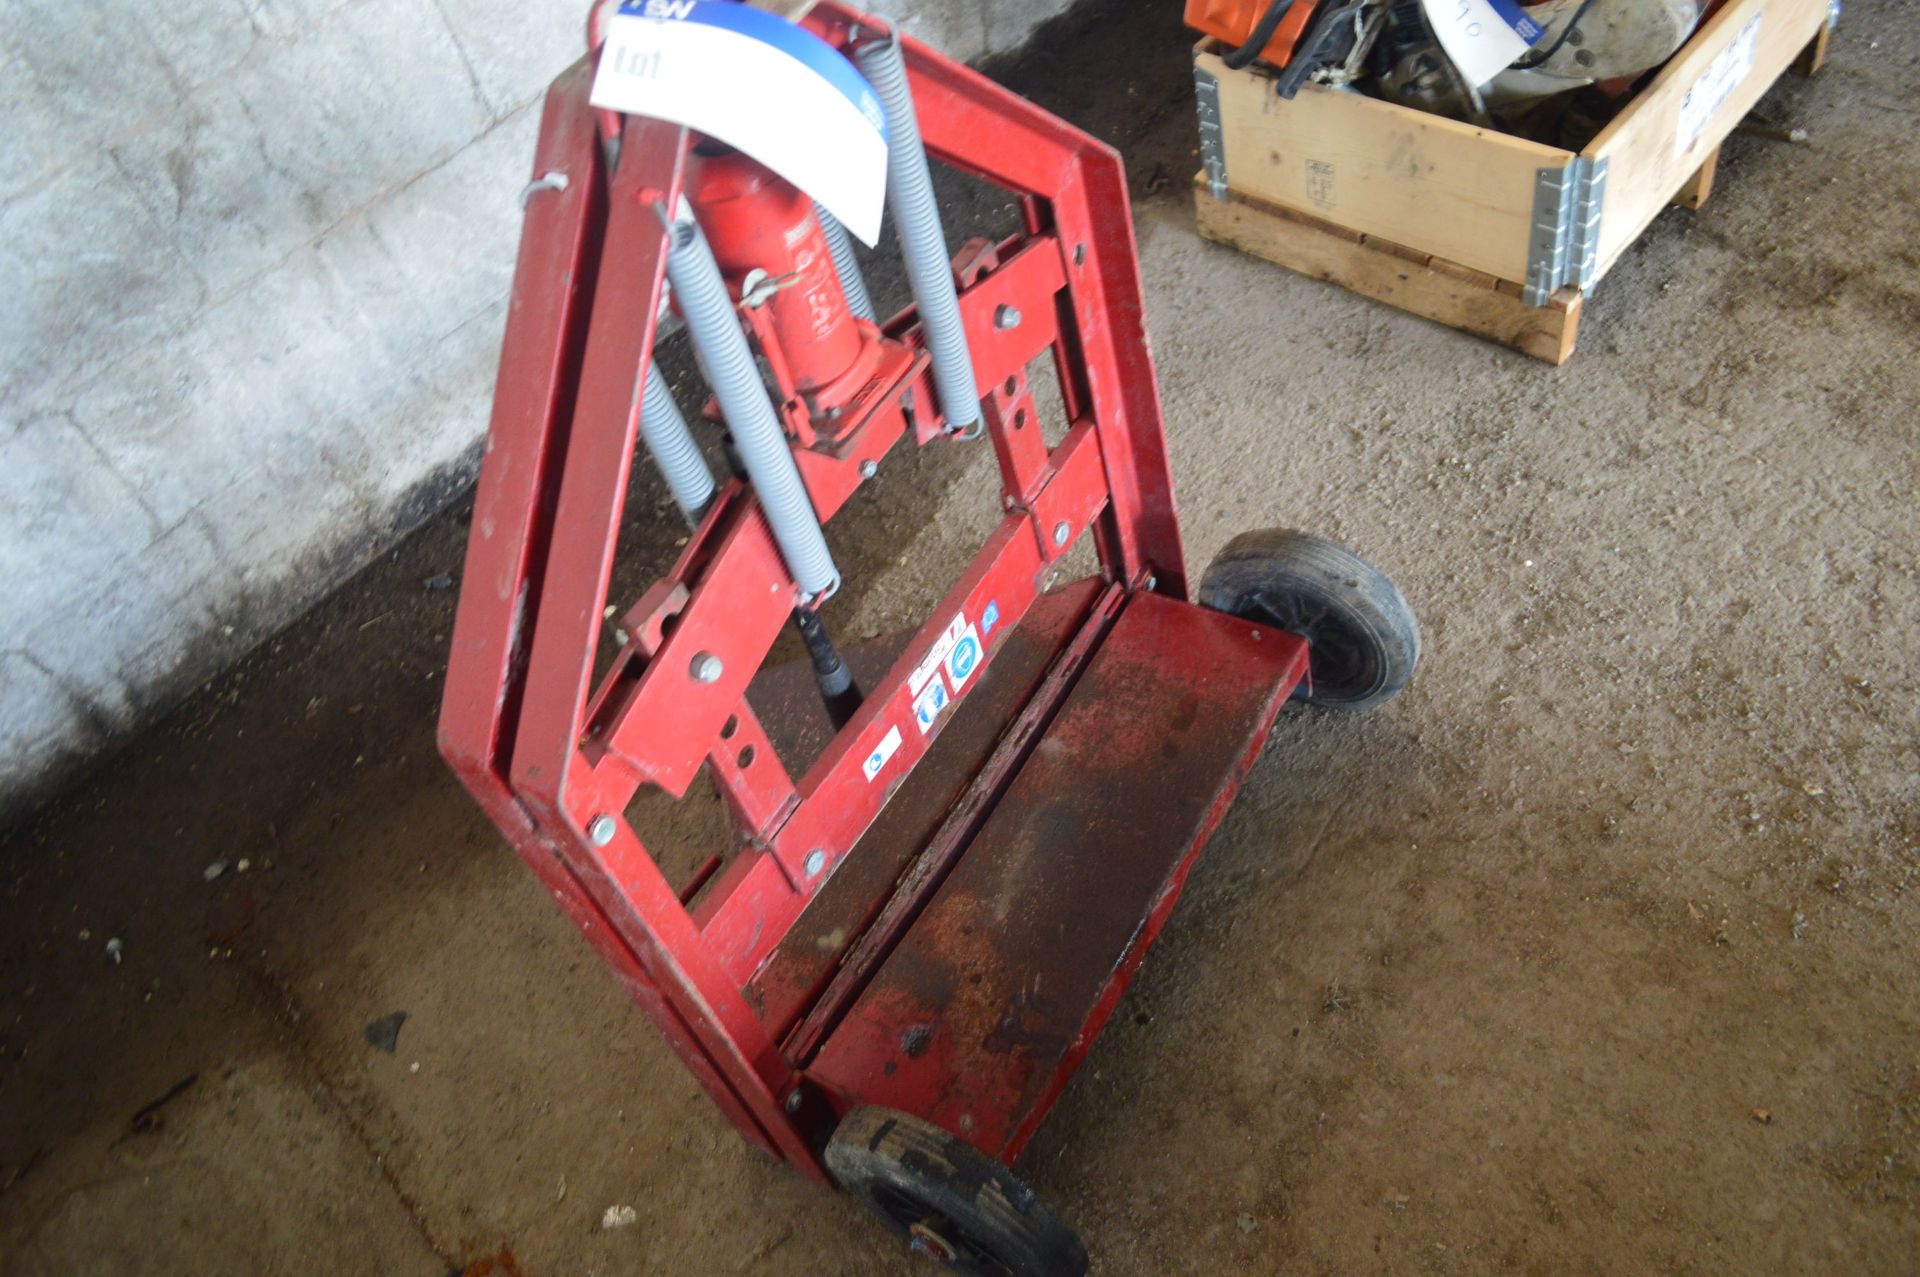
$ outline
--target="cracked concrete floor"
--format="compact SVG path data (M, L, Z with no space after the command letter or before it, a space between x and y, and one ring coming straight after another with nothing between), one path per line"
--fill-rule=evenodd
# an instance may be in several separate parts
M1184 197L1193 163L1189 76L1173 5L1085 9L1004 78L1127 150L1192 566L1245 526L1291 523L1341 538L1390 570L1424 618L1428 652L1414 687L1374 718L1288 714L1133 992L1022 1165L1085 1237L1102 1273L1913 1272L1920 1263L1920 719L1912 636L1920 626L1920 445L1920 172L1910 140L1920 33L1896 0L1852 4L1822 76L1778 85L1759 110L1812 136L1804 146L1736 135L1705 210L1666 213L1589 302L1582 353L1557 371L1196 240ZM743 1147L438 763L431 738L453 596L421 583L460 564L464 515L443 516L6 840L0 917L0 1268L11 1274L508 1273L915 1272L858 1211ZM992 463L977 449L902 464L834 526L851 584L840 623L855 634L894 626L951 571ZM629 526L633 591L671 545L658 488L642 485ZM370 1048L361 1027L406 1010L395 1055ZM634 1206L634 1226L598 1229L613 1204Z

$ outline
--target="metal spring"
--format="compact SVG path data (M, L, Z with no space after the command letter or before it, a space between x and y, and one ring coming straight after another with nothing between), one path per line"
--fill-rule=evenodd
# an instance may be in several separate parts
M877 323L876 311L855 257L850 236L841 223L823 207L815 202L814 211L824 233L849 310L856 317L869 323Z
M730 429L736 449L752 483L786 563L804 595L817 602L836 591L841 580L777 416L759 374L738 317L708 243L695 222L674 222L666 271L696 349Z
M975 374L959 309L950 260L898 37L892 34L888 40L864 43L854 48L855 61L876 92L889 118L888 202L901 245L926 344L930 352L936 392L949 430L957 433L978 426L981 419Z
M712 475L665 380L655 363L649 362L644 382L640 423L643 437L688 525L697 527L716 491Z

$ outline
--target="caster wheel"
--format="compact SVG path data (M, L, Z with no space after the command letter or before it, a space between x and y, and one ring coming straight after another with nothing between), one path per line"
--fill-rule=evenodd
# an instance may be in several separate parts
M849 1113L833 1134L824 1155L827 1167L838 1183L902 1237L915 1253L937 1260L956 1273L994 1277L1082 1277L1089 1261L1079 1238L1004 1166L941 1128L904 1113L879 1107L860 1107Z
M1266 529L1239 534L1221 551L1205 573L1199 591L1200 604L1249 620L1270 624L1306 639L1310 646L1311 691L1304 698L1312 705L1355 711L1372 710L1398 693L1411 677L1420 655L1421 637L1417 620L1403 597L1384 574L1347 549L1327 540L1292 530Z

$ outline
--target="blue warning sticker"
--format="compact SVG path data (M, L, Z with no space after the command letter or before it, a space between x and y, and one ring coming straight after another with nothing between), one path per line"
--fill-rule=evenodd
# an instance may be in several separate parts
M944 681L936 677L914 701L915 721L922 735L929 731L941 712L952 702Z
M983 651L978 632L969 624L948 655L946 665L947 675L956 694L961 689L979 666L983 655Z
M1000 617L997 601L991 601L987 606L982 615L979 624L979 629L982 636L990 636Z

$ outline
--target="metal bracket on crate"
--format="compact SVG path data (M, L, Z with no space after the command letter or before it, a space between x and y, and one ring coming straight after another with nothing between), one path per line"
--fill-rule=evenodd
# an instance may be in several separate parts
M1591 284L1597 264L1598 242L1608 162L1605 157L1595 160L1576 155L1565 167L1542 167L1537 173L1526 283L1522 299L1530 306L1544 306L1555 290L1568 285L1584 288Z
M1592 283L1598 262L1599 235L1609 160L1605 156L1597 159L1578 159L1584 170L1584 184L1576 196L1568 282L1584 289Z
M1229 192L1218 79L1209 71L1196 65L1195 76L1200 149L1207 177L1209 192L1216 201L1226 202L1229 198Z

